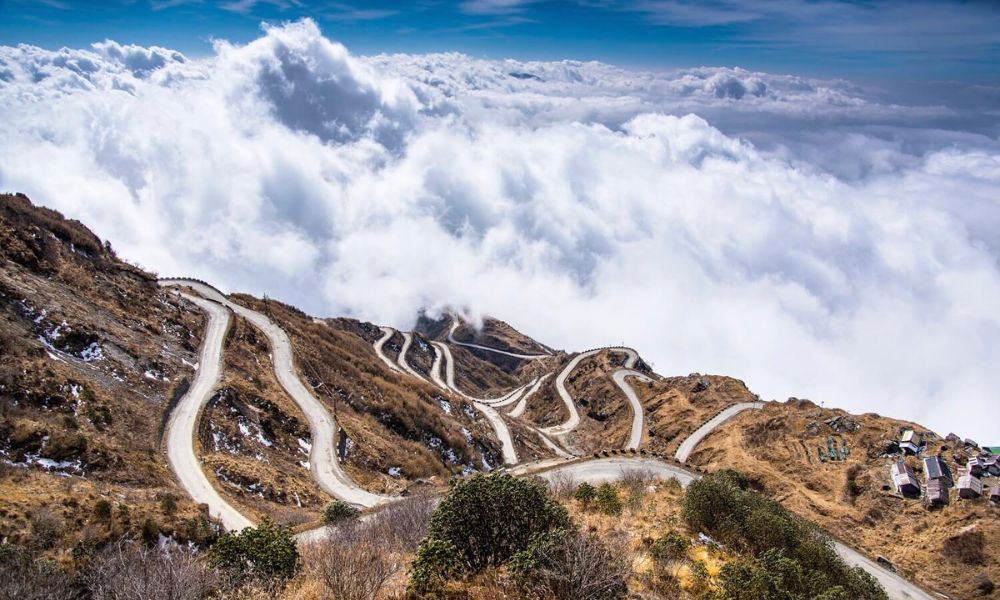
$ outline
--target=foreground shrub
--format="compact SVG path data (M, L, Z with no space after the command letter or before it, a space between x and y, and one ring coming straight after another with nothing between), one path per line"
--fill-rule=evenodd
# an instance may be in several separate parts
M372 528L387 545L399 551L412 552L417 549L422 539L426 536L436 503L434 498L427 496L411 496L391 503L373 516L370 522Z
M0 599L7 600L69 600L77 597L71 578L54 563L48 560L39 558L33 553L23 547L0 543Z
M752 490L752 482L737 472L723 471L697 480L689 485L683 501L682 518L692 530L706 532L731 549L745 553L743 559L727 566L720 575L722 588L734 599L807 598L823 597L828 600L844 596L857 600L882 600L888 597L874 578L861 569L848 567L835 552L828 537L814 526L788 511L779 503ZM739 589L744 582L749 582L741 593Z
M173 543L151 548L134 541L123 540L105 548L90 561L84 577L93 600L143 600L157 598L176 600L199 600L208 596L215 588L218 580L217 573L208 566L197 553Z
M211 564L237 580L248 578L271 578L279 580L287 580L295 574L298 564L298 550L290 529L267 521L255 528L246 528L239 532L226 533L218 539L212 547Z
M503 472L453 481L450 490L433 513L427 537L421 545L411 569L411 584L419 591L436 579L446 579L454 574L480 571L488 567L499 567L527 547L535 537L555 529L569 529L570 521L566 509L548 495L546 487L538 481L518 479Z
M582 482L577 488L574 494L574 497L585 509L589 507L596 495L596 490L594 486L586 482Z
M593 535L581 533L575 530L558 530L536 537L529 547L515 556L510 563L511 572L528 597L558 600L616 600L626 598L628 594L627 581L631 574L631 559L624 547L611 547Z
M685 557L691 544L687 538L676 532L670 532L656 539L650 548L650 554L655 560L666 561L671 560L676 561Z
M356 507L341 500L334 500L325 507L322 516L323 522L327 525L332 525L348 519L356 518L360 512Z
M616 487L609 483L605 483L598 486L595 496L595 504L598 510L607 515L616 516L621 515L623 509L623 505Z
M386 583L399 569L400 565L389 546L371 523L351 522L333 531L328 539L315 543L307 550L308 560L313 576L324 584L333 599L340 600L370 600L376 596Z

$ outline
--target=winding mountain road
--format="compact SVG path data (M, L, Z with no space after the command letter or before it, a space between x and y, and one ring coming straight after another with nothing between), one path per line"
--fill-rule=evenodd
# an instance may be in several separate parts
M168 420L165 437L168 460L179 481L195 502L208 504L210 515L218 518L226 529L231 531L253 526L252 522L222 498L206 477L194 451L194 432L200 412L220 380L223 344L230 320L230 311L240 314L266 335L271 343L275 373L282 386L305 413L313 435L313 446L310 459L317 482L328 492L349 502L369 507L394 499L369 493L350 481L337 464L333 441L336 426L324 407L306 388L296 374L290 341L284 331L265 316L230 301L215 289L196 281L186 280L161 280L161 286L187 286L201 294L202 298L176 292L203 310L208 318L200 353L199 366L192 385L180 400ZM684 487L699 476L682 467L653 457L611 457L560 464L560 460L552 459L514 469L519 475L537 474L550 480L558 473L567 474L580 481L598 483L616 480L628 469L644 469L661 479L676 478ZM934 596L843 543L833 541L834 549L849 565L861 567L878 580L892 600L935 600ZM763 408L763 402L734 404L700 427L682 443L676 454L679 461L685 461L700 441L722 423L743 411ZM646 376L630 369L635 363L631 353L626 368L617 370L612 377L633 404L634 416L630 446L635 443L636 419L641 423L641 410L634 410L638 402L624 378ZM507 429L499 412L487 405L474 401L498 431ZM565 401L573 402L564 388L565 376L585 357L600 351L594 350L577 356L560 375L563 385L558 386ZM324 538L326 527L298 534L300 543ZM505 462L516 464L516 459L508 431L504 449ZM443 352L435 357L432 379L447 390L438 373ZM544 377L537 380L527 395L534 394Z
M626 377L633 377L645 382L653 382L651 378L640 372L627 368L618 370L613 373L612 378L616 385L620 388L627 398L632 410L633 418L631 430L629 438L625 446L626 449L638 449L641 443L644 424L644 414L642 405L637 396L633 388L625 380Z
M413 339L411 332L400 332L404 339L397 361L398 365L407 373L416 378L422 380L424 379L418 372L409 365L406 359L406 355L412 343Z
M431 374L432 381L442 389L450 391L472 402L474 407L485 416L493 428L501 444L502 455L505 463L511 465L517 464L519 460L509 429L501 414L488 403L507 400L514 394L523 390L525 385L496 400L487 400L475 398L463 392L455 385L454 360L449 348L445 344L438 342L430 342L435 352L435 358L432 365ZM444 363L445 377L443 381L440 372L442 362Z
M735 404L730 406L702 425L697 429L682 442L675 453L675 459L682 463L685 463L698 444L715 429L722 424L742 412L749 410L758 410L763 408L764 402L748 402Z
M452 318L452 325L448 333L447 338L448 342L456 345L468 347L525 360L537 360L551 358L551 354L545 354L537 355L516 353L471 343L461 342L454 338L454 331L456 331L460 324L458 320Z
M394 335L395 331L392 327L380 327L383 334L373 345L375 351L378 357L394 372L401 372L400 368L386 355L384 354L383 349L384 344Z
M230 311L217 303L178 292L180 296L195 304L206 313L207 321L199 357L199 365L189 389L179 401L171 414L167 424L165 442L168 461L182 486L196 503L208 505L208 514L219 519L225 529L231 531L253 526L252 522L226 501L212 485L206 476L194 451L194 436L199 414L210 398L221 377L222 346L230 321Z
M546 373L546 374L537 379L532 386L520 399L515 408L507 413L510 417L518 418L522 416L526 409L529 398L538 392L544 383L551 375L551 373Z
M371 507L386 501L387 497L371 493L354 483L340 466L336 451L336 438L337 426L327 409L309 390L299 377L295 365L291 342L285 331L264 315L231 301L214 288L197 281L171 279L159 281L161 286L187 286L203 297L223 305L249 321L269 339L272 352L272 359L275 375L282 387L303 412L311 430L312 444L310 455L310 467L315 481L326 492L349 503L365 507Z

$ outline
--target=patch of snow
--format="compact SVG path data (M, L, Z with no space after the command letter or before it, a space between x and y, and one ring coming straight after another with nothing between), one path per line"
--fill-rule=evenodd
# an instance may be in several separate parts
M92 362L100 360L103 358L103 351L99 343L93 342L81 352L80 357L86 362Z
M442 410L448 415L452 415L452 407L450 402L444 399L439 399L439 403Z
M463 427L462 426L461 431L467 442L472 443L473 439L471 433L467 428Z
M427 442L428 447L432 449L436 449L442 446L443 443L441 439L435 436L431 436Z
M398 478L400 475L401 471L400 467L390 467L387 471L387 472L391 477Z
M297 440L299 448L308 456L311 452L312 445L299 437Z
M457 456L453 449L447 448L443 454L447 462L453 463L457 462Z

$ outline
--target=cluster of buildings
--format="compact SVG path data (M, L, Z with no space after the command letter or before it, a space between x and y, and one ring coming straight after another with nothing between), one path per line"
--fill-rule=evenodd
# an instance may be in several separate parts
M971 440L958 440L957 436L949 436L948 440L955 443L968 458L966 465L962 467L956 481L947 463L940 455L928 456L922 459L924 482L923 490L912 468L902 458L891 465L890 474L896 490L905 497L919 498L923 492L928 507L943 506L949 502L951 487L956 488L958 499L974 499L982 497L985 488L983 477L1000 477L1000 447L980 447ZM926 446L920 434L907 430L902 433L897 445L904 455L920 455ZM1000 483L996 482L988 489L989 501L1000 506Z

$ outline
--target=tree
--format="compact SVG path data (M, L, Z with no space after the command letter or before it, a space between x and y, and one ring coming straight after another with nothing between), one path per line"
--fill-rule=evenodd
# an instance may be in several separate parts
M335 500L326 506L323 512L323 522L327 525L332 525L345 520L353 518L359 515L360 511L356 507L341 500Z
M266 520L255 528L246 528L239 532L230 532L220 537L212 547L211 562L212 566L222 569L238 580L250 577L287 579L293 576L298 566L298 550L290 528L276 525Z
M598 486L595 496L595 503L598 510L606 515L617 516L622 513L623 507L617 488L609 483L605 483Z

